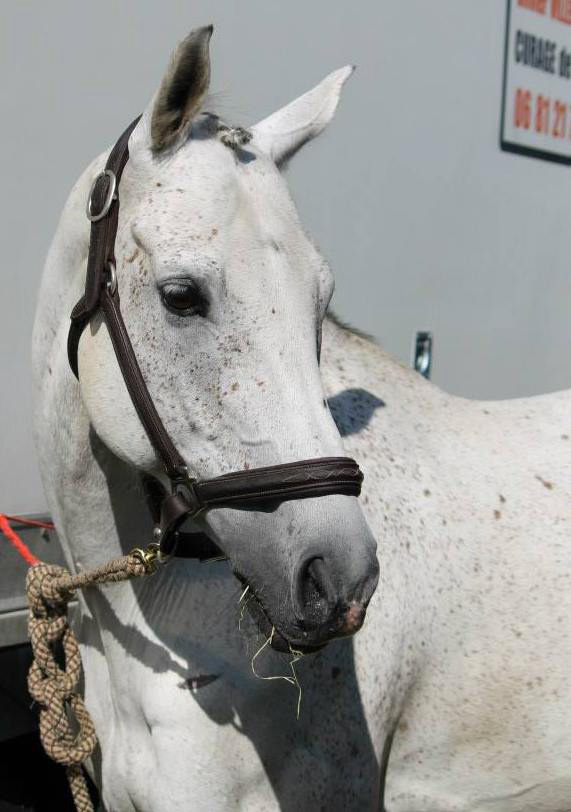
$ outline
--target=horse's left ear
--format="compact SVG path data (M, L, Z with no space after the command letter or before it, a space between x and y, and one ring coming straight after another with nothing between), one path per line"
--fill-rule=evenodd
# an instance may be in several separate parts
M210 78L209 44L213 29L210 25L192 31L180 44L175 51L152 106L150 121L151 146L153 153L157 154L180 142L187 133L207 94Z
M354 67L346 66L331 73L318 85L286 106L277 111L251 128L254 143L263 151L269 154L278 166L284 164L301 146L321 133L334 116L339 100L342 88L345 82L353 72Z

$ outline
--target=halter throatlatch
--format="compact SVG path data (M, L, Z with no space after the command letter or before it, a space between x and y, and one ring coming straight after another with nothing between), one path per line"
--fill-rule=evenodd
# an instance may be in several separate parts
M131 399L148 437L162 463L171 483L171 493L154 490L161 494L156 512L156 530L162 553L204 558L203 550L177 550L178 543L193 540L193 534L178 532L184 521L210 509L223 507L267 509L286 501L336 494L359 496L363 477L358 465L353 459L344 457L321 458L233 472L208 480L196 480L190 477L186 463L169 436L160 418L143 377L122 317L116 277L114 249L118 223L120 178L129 156L128 139L141 117L137 117L123 133L109 154L105 169L97 175L92 185L87 204L87 215L91 225L85 292L71 313L71 325L68 337L68 359L74 374L78 377L78 343L83 330L93 315L101 309L113 345L116 357Z

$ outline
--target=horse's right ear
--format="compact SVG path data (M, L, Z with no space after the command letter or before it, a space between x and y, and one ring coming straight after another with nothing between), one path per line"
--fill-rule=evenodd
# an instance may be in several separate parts
M175 51L154 101L150 121L150 136L152 153L158 154L183 141L189 130L193 119L198 112L208 91L210 76L209 42L214 28L210 25L192 31L180 44Z

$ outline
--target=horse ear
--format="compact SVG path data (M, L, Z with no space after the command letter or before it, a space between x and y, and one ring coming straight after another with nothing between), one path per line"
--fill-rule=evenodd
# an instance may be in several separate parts
M150 126L151 144L152 151L156 154L170 147L186 135L193 119L199 110L208 90L210 78L209 42L214 28L210 25L192 31L179 45L174 53L153 104Z
M343 85L354 70L354 66L346 66L331 73L315 87L286 106L277 111L251 128L254 141L261 150L269 154L278 166L284 164L301 146L321 133L331 120L335 114Z

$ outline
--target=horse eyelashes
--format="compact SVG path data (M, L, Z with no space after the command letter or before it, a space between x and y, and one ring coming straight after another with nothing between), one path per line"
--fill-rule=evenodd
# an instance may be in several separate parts
M208 308L208 302L197 286L191 283L171 282L163 285L160 292L161 298L163 303L167 309L179 316L205 315Z

